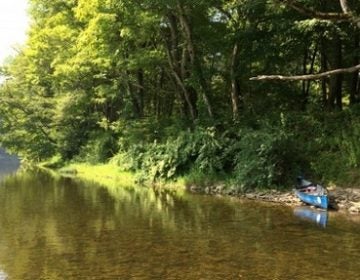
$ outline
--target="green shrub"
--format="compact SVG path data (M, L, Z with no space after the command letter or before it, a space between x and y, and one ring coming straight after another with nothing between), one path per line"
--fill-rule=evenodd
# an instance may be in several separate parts
M194 177L194 181L198 181L202 178L214 178L223 177L230 181L240 190L244 190L257 188L284 187L292 186L297 175L304 174L313 180L321 180L325 182L340 180L346 176L348 170L358 168L360 161L360 117L351 111L334 114L308 114L302 113L287 115L264 120L253 120L250 126L248 122L230 123L221 127L197 127L193 130L181 130L178 125L169 126L153 133L154 135L140 137L141 133L152 134L144 123L139 127L124 129L119 141L120 150L112 160L124 170L134 171L140 174L141 180L173 179L180 176ZM152 123L153 128L158 126Z
M160 178L165 179L170 179L188 172L193 168L197 169L204 174L208 174L222 171L223 167L222 163L223 147L216 135L214 128L199 128L193 132L189 131L181 131L177 137L171 137L161 144L157 141L143 145L139 149L139 145L134 145L130 146L125 150L120 151L113 159L116 163L124 169L133 171L140 170L142 174L142 178L146 178L153 181Z
M359 167L360 163L360 124L358 123L353 123L351 127L343 130L340 136L336 138L337 142L341 149L342 154L346 159L346 165L349 167L355 168Z
M117 149L116 146L116 142L113 136L109 133L94 133L89 137L90 139L86 144L82 146L78 155L74 159L75 161L80 162L87 162L93 164L106 162L114 153Z
M143 158L145 151L145 149L143 145L139 145L133 144L135 145L129 146L129 147L126 151L122 150L117 153L111 160L111 162L112 162L119 166L122 171L130 171L134 172L141 169L141 166Z
M234 175L236 182L242 190L258 187L263 188L270 187L275 185L282 186L290 184L299 172L301 163L303 161L301 152L298 150L294 136L278 130L265 129L261 130L253 130L246 131L240 141L240 149L238 153L234 158L235 164Z

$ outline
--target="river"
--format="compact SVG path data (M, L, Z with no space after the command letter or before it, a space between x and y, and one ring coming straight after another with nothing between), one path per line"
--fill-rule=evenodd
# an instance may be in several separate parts
M3 148L0 148L0 181L6 176L9 174L13 173L18 169L20 165L20 161L18 157L17 156L8 154Z
M296 216L291 208L234 199L161 191L143 187L114 188L110 189L91 183L69 178L55 177L43 171L23 171L10 175L0 182L0 279L180 279L358 279L360 272L360 224L331 213L325 223L320 222L319 216L314 221Z

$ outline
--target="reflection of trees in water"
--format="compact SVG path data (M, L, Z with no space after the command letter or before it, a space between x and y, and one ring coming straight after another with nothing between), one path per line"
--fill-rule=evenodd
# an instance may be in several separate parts
M332 264L336 273L329 278L341 275L349 279L360 270L350 263L355 260L354 248L359 248L360 242L356 237L359 227L349 227L330 228L330 232L322 231L317 227L294 219L292 212L288 209L226 199L138 187L118 188L108 188L67 178L54 178L40 171L31 171L7 178L0 189L0 267L13 279L77 279L88 276L106 278L165 279L170 275L175 279L205 279L209 278L236 279L240 274L247 279L266 279L290 277L309 271L308 280L314 272L313 262L321 263L317 273L323 273ZM342 254L342 268L334 264L333 255ZM342 247L338 246L341 240Z
M350 232L350 236L339 234L330 243L326 238L326 232L319 232L319 228L294 220L291 209L242 201L232 201L228 199L182 194L173 191L131 187L125 188L111 189L111 195L114 199L114 209L122 228L128 221L129 217L135 224L149 227L148 235L152 235L151 242L137 242L140 237L136 235L131 239L135 247L139 246L138 251L142 250L141 246L148 245L145 250L165 251L168 255L165 261L174 261L182 256L186 256L191 259L182 268L183 272L196 275L201 270L208 270L208 277L213 276L219 263L224 277L242 269L247 277L279 277L304 275L303 279L310 279L314 272L313 262L324 263L323 268L316 268L320 274L325 271L328 263L333 261L332 254L343 252L336 245L339 241L347 243L351 249L347 257L349 261L345 270L341 268L338 273L333 275L334 279L346 271L350 276L355 275L360 269L354 269L353 262L352 250L360 244L359 239L354 245L355 231ZM331 254L325 254L325 259L319 262L320 256L324 257L321 251L322 247L327 249ZM300 266L292 267L293 261L297 262ZM189 263L199 269L189 268ZM150 258L154 255L143 253ZM131 213L125 216L122 213ZM170 255L169 251L176 252ZM164 258L158 261L163 262ZM201 273L196 276L201 277Z

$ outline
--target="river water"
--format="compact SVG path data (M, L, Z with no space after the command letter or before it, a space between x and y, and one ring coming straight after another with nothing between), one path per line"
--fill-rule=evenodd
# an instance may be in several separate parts
M232 199L155 190L143 187L116 188L110 189L91 183L85 183L75 179L55 177L40 171L23 171L9 176L0 182L0 279L190 279L360 279L360 223L330 213L326 222L322 221L323 216L316 216L313 223L310 215L300 219L291 208Z
M18 157L14 155L9 155L4 149L0 147L0 181L9 174L13 173L14 172L18 169L20 165L20 161Z

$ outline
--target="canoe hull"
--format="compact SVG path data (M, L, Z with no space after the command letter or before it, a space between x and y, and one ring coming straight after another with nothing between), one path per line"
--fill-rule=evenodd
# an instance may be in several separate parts
M306 203L320 208L327 209L328 207L328 196L326 195L321 195L311 194L303 192L296 190L295 193L301 201L305 202Z

